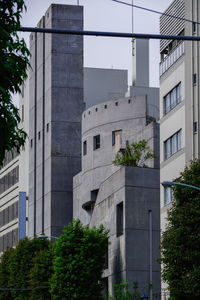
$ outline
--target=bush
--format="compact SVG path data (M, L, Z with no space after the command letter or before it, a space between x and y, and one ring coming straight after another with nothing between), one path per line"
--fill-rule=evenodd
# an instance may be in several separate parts
M118 166L122 165L123 166L135 166L146 167L148 166L144 163L149 159L156 158L156 156L149 146L147 146L147 141L143 140L142 140L138 142L134 142L129 145L128 144L124 150L117 153L114 161L113 162L114 165Z
M63 233L55 243L55 255L53 265L54 273L52 277L51 284L52 299L80 300L95 300L102 299L101 293L103 286L101 277L103 270L107 248L107 239L108 231L105 230L103 226L90 228L87 226L83 226L79 220L74 221L64 228Z

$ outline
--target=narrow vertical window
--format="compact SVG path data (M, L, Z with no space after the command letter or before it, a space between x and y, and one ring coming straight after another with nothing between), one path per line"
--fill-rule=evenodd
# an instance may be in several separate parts
M84 141L83 144L83 155L86 155L87 153L87 141Z
M195 33L196 31L196 22L193 22L192 25L192 32Z
M24 83L22 83L21 92L22 97L24 97Z
M49 132L49 123L47 123L46 127L46 131Z
M197 73L193 74L193 84L196 84L197 82L197 74L195 74Z
M100 147L100 135L97 135L93 137L93 150L99 149Z
M118 204L116 208L116 221L117 229L116 227L117 235L118 236L119 236L123 234L123 202L122 202Z
M167 205L173 201L173 192L171 188L172 187L165 187L164 190L164 205Z
M116 130L118 131L113 131L112 134L112 146L115 146L115 151L118 152L120 150L122 142L122 130Z
M21 121L24 122L24 105L22 105L22 114Z
M193 132L196 133L197 131L197 122L194 122L193 125Z

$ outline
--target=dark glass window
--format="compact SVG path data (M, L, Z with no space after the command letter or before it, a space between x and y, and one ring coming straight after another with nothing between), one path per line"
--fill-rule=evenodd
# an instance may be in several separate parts
M193 84L196 84L197 82L197 74L195 74L197 73L193 74Z
M119 236L123 234L123 202L122 202L118 204L116 208L117 208L116 213L116 221L117 229L116 227L117 235L118 236Z
M93 137L93 150L99 149L100 147L100 135L97 135Z
M83 155L86 155L87 153L87 141L84 141L83 144Z
M196 133L197 131L197 122L194 122L193 125L193 132Z

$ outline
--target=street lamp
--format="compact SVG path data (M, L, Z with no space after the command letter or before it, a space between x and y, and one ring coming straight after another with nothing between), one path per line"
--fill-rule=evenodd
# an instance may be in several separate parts
M182 183L176 182L166 181L164 181L160 183L165 187L166 186L168 186L169 187L177 185L182 186L188 187L191 188L198 190L200 190L200 188L195 186Z

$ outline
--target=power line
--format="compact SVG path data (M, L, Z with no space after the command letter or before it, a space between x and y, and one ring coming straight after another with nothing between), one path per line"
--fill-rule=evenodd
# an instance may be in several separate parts
M176 16L166 13L165 13L151 9L147 8L132 4L118 0L111 0L111 1L121 4L140 9L150 12L162 15L164 15L171 18L177 19L182 21L186 21L192 23L194 23L200 25L200 22L196 22L189 19L183 18Z
M151 39L156 39L177 40L181 40L196 41L200 41L200 36L190 36L170 35L150 34L143 34L131 33L111 32L91 31L74 30L60 29L47 28L27 27L19 27L21 28L17 31L28 32L48 33L61 34L77 35L84 36L94 36L111 37L130 38Z

